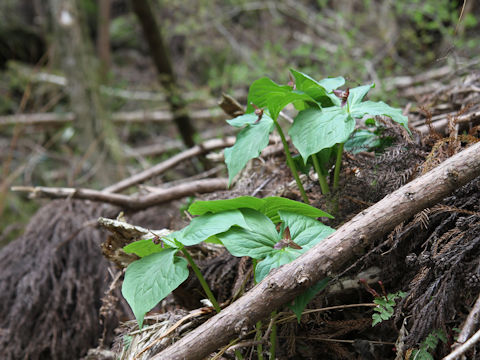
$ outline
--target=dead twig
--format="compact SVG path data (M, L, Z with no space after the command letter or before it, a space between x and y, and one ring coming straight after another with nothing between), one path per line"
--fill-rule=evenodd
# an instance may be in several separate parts
M455 351L459 349L468 342L466 341L470 335L475 327L480 321L480 295L479 295L473 307L464 323L461 331L454 345L452 345L453 352L449 356L455 353ZM453 359L456 357L452 357L448 359ZM460 356L458 354L454 356ZM447 359L448 357L443 358ZM461 353L466 351L467 349Z
M114 193L119 192L137 184L145 181L164 172L187 159L203 154L216 149L219 149L231 146L235 143L235 137L228 137L225 139L214 139L206 141L204 143L197 145L174 156L146 170L136 174L117 183L109 186L101 191L104 193Z

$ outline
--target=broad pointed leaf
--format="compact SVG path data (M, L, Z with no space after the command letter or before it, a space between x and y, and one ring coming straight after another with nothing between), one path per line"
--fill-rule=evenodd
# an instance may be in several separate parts
M202 201L197 201L190 206L188 210L192 215L202 215L210 212L212 213L216 213L228 210L247 208L256 210L269 217L272 222L276 223L280 221L280 218L278 212L282 210L294 212L303 215L315 218L320 217L328 217L332 218L332 216L321 210L304 203L281 197L268 197L261 199L249 196L244 196L236 198L224 200Z
M188 277L187 260L174 256L178 249L164 249L166 250L146 256L130 264L126 270L125 277L122 287L122 293L125 298L132 309L140 328L142 327L144 315L154 307L172 291L178 287Z
M347 101L351 112L353 106L361 102L365 96L372 87L374 87L374 84L367 84L369 85L365 85L354 88L349 90L349 95Z
M223 233L217 235L227 249L232 255L240 257L247 256L257 259L261 259L268 255L272 251L275 244L280 241L280 237L276 230L275 226L269 218L257 211L250 209L242 209L245 221L249 229L237 227L233 227L229 230Z
M247 100L248 104L246 112L249 113L255 110L252 104L256 105L259 108L267 108L269 111L272 118L277 119L278 115L283 108L290 103L298 101L312 101L313 99L304 92L292 90L292 87L286 85L282 86L277 84L268 78L262 78L253 82L250 87Z
M214 214L207 214L194 218L186 228L169 235L170 238L174 238L186 246L195 245L206 240L212 236L226 231L235 225L248 229L248 226L245 221L242 213L238 210L230 210Z
M296 297L292 303L288 307L293 311L297 318L298 323L300 323L302 313L305 308L312 299L322 290L327 286L330 279L329 278L325 278L310 288L300 295Z
M345 80L344 78L340 76L341 77L327 78L323 79L319 81L319 84L325 88L329 93L341 86L345 84Z
M301 253L306 252L325 238L335 232L335 229L325 225L317 220L290 212L280 211L279 213L281 218L285 225L289 227L291 238L293 242L302 247Z
M274 248L264 259L257 263L255 270L255 281L258 283L264 279L268 275L272 269L277 268L294 260L302 253L298 250L292 249L287 249L293 251L288 251L285 249L278 250Z
M242 127L246 125L251 125L258 121L258 117L257 115L253 113L248 113L250 114L245 114L229 120L226 122L235 127ZM267 117L269 115L263 114ZM263 120L263 115L262 118Z
M264 201L264 206L258 210L271 219L275 223L280 221L279 211L288 211L296 214L314 218L320 217L324 217L333 218L331 215L321 210L311 206L304 203L281 197L268 197L263 199Z
M366 115L382 115L390 117L394 121L402 125L406 129L410 132L408 128L408 117L404 116L401 109L391 107L383 102L366 101L355 105L350 108L350 112L354 118L360 118Z
M260 282L273 269L292 261L334 232L335 230L325 225L320 222L308 217L290 212L284 211L279 211L279 215L284 223L284 227L288 226L290 230L291 241L303 248L297 249L287 246L282 249L275 249L273 245L269 253L265 252L265 258L257 264L255 275L255 281Z
M308 109L299 113L289 131L293 143L300 153L305 163L310 155L314 154L337 143L344 143L353 131L355 126L355 120L347 112L345 107L334 106L320 110L312 109Z
M230 210L238 209L243 208L248 208L256 210L260 209L264 204L266 200L250 196L242 196L237 198L222 200L200 201L195 202L189 207L188 211L193 215L201 215L205 214L209 212L214 213Z
M145 239L136 241L127 245L127 246L123 247L123 251L127 253L133 253L140 257L144 257L154 253L163 251L164 249L161 244L156 244L150 239Z
M229 185L235 176L247 163L250 159L258 157L260 153L268 144L270 132L273 130L274 124L272 119L266 114L264 114L261 120L256 124L247 125L237 136L236 142L233 147L227 148L224 152L225 160L229 174Z
M335 104L330 97L328 93L345 83L344 77L330 78L324 79L320 81L317 81L308 75L298 71L291 69L290 71L294 77L295 81L296 88L301 91L305 92L318 102L320 102L323 107L331 106Z

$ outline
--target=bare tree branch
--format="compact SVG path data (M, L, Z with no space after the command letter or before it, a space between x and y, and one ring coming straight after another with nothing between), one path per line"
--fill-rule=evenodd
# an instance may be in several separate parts
M118 192L158 175L162 173L185 160L208 152L212 150L223 148L231 146L235 143L235 137L229 137L225 139L214 139L206 141L204 143L197 145L174 156L169 159L150 168L121 181L106 188L101 192L108 193L113 193Z
M228 185L227 179L221 178L209 179L198 180L178 185L172 188L158 189L153 193L146 195L134 195L130 196L121 194L115 194L89 189L61 188L18 186L10 188L13 191L30 192L32 197L63 198L70 198L83 199L108 203L119 206L125 209L131 209L138 210L176 199L200 193L206 193L221 190L226 190Z

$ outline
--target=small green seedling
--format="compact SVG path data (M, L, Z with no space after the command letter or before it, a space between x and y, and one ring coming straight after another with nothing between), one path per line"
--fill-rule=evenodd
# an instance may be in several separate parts
M185 247L198 244L202 241L223 244L234 256L249 256L259 261L255 273L255 279L258 283L273 269L291 261L335 231L314 219L320 217L331 217L328 213L305 204L281 197L270 197L263 199L247 196L228 200L198 201L189 206L189 212L193 215L198 215L188 226L165 237L136 241L124 247L125 252L134 253L141 258L128 266L122 288L122 293L132 309L141 328L144 316L149 311L172 291L185 281L189 273L188 264L194 271L210 301L219 313L220 308L201 273Z
M248 93L246 114L227 121L230 125L241 128L234 146L225 150L225 160L229 173L229 183L250 159L257 157L268 144L269 135L275 128L281 137L285 152L287 163L295 179L304 201L309 202L301 183L283 131L278 122L278 117L282 109L289 104L293 104L299 112L288 132L295 146L299 152L305 164L311 159L318 176L322 192L327 195L330 191L326 178L328 170L325 166L332 154L336 154L333 189L338 188L341 159L345 144L355 130L355 120L367 115L385 115L408 129L408 120L399 109L393 108L382 102L362 101L374 84L366 85L343 91L336 89L345 84L343 77L329 78L317 81L307 75L292 69L293 81L290 85L279 85L267 78L262 78L252 83Z
M407 293L401 291L392 294L388 294L384 296L379 296L374 299L374 303L378 305L374 309L375 312L372 316L373 321L372 322L372 327L386 320L388 320L393 316L394 312L394 308L397 300L405 297Z
M427 337L420 345L419 349L413 350L412 354L410 358L416 360L435 360L432 354L435 350L438 345L439 340L446 344L447 342L447 338L442 330L436 329L430 333Z

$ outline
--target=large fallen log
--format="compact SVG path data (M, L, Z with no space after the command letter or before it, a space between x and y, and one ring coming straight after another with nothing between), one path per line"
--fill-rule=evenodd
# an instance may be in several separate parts
M433 205L455 190L480 175L480 143L477 143L445 161L437 167L387 196L378 203L363 211L322 242L296 260L273 271L260 283L238 300L215 316L157 355L152 359L202 359L260 320L267 318L272 312L291 300L321 279L335 276L348 263L365 252L375 240L392 230L397 225L422 210Z

